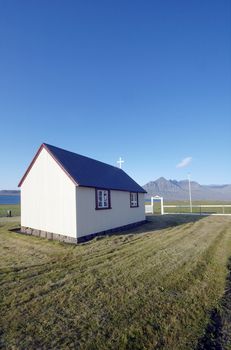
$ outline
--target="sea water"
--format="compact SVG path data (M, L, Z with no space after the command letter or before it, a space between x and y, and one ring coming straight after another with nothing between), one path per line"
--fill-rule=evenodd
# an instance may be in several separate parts
M5 195L0 195L0 205L3 204L19 204L20 202L20 195L13 195L9 196Z

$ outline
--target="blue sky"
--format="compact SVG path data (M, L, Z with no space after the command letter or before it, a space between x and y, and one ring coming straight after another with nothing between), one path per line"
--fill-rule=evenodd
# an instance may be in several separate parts
M161 176L174 179L184 179L190 171L192 179L203 184L220 183L231 183L231 0L174 0L126 1L122 0L76 1L11 0L0 2L0 189L15 189L25 170L41 143L46 142L114 165L121 155L125 161L123 169L142 185ZM184 158L191 158L186 165L176 167Z

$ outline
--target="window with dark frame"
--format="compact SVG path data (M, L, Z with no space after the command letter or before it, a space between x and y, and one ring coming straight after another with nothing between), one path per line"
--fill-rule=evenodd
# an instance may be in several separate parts
M130 206L131 208L138 207L138 193L132 192L130 194Z
M97 189L96 190L96 209L109 209L111 208L110 197L110 192L109 190Z

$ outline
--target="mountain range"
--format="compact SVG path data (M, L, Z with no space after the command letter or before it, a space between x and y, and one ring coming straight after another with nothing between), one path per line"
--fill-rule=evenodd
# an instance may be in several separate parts
M152 196L158 195L169 201L182 200L189 200L189 184L188 180L183 180L179 181L175 180L168 180L163 177L161 177L154 181L150 181L142 187L147 191L146 198L148 199ZM221 185L201 185L195 181L191 181L191 190L192 200L202 200L225 201L231 201L231 184Z
M150 181L142 187L147 191L146 198L147 200L153 196L158 195L163 197L166 201L185 200L189 200L189 185L188 180L183 180L179 181L175 180L168 180L163 177L161 177L154 181ZM225 201L231 201L231 184L219 185L201 185L195 181L191 181L191 190L192 200L202 200ZM7 196L16 195L20 195L20 190L0 190L0 196L6 195Z

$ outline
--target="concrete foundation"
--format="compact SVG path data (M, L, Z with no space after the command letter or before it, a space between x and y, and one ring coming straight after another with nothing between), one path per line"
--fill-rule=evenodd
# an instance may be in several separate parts
M40 230L35 229L21 226L21 231L22 233L35 236L48 239L51 240L57 240L63 242L76 244L77 243L77 239L75 238L59 234L57 234Z
M22 226L20 232L28 235L32 235L38 237L45 238L51 240L56 240L67 243L71 243L73 244L85 242L90 240L98 236L109 235L115 233L122 232L142 225L148 221L145 220L134 223L122 226L108 230L90 234L82 237L76 238L44 231Z
M148 221L144 220L142 221L141 221L134 223L122 226L108 230L99 232L97 233L92 233L92 234L77 238L77 242L79 243L88 241L98 236L110 235L110 234L122 232L128 230L142 225L146 223Z

